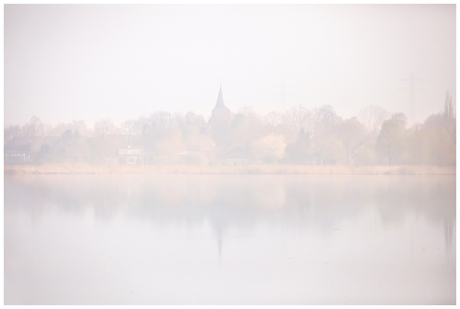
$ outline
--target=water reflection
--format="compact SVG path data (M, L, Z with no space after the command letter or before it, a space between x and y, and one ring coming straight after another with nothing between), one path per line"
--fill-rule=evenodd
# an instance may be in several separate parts
M153 227L167 230L170 226L192 230L209 224L213 231L215 254L219 267L233 264L240 259L237 236L246 237L240 242L269 239L278 253L273 252L273 260L267 265L276 265L277 254L281 254L293 239L299 243L293 246L304 246L301 256L317 268L318 264L324 273L343 272L345 280L355 280L347 275L345 265L333 270L334 263L345 263L352 256L367 262L373 257L385 266L390 257L382 254L404 250L409 244L411 267L423 267L422 251L427 248L436 253L438 244L432 231L444 231L444 253L455 264L455 176L317 176L295 175L38 175L16 176L5 175L5 263L10 262L18 232L16 226L7 219L24 215L37 225L46 217L56 215L60 218L64 215L84 220L88 215L96 222L113 222L118 218L135 223L145 222ZM317 282L315 285L327 287L339 297L341 292L339 283ZM248 252L246 263L272 258L254 253L252 257ZM401 233L400 238L408 237L409 243L390 244L386 239L397 239L398 235L393 233ZM336 303L310 297L311 302L298 298L295 303ZM256 237L260 226L265 227L266 238ZM295 254L286 249L286 259L292 259ZM198 249L180 249L189 254ZM378 298L378 290L367 293ZM379 226L388 234L378 234ZM216 303L231 303L220 298ZM434 264L434 255L427 259ZM330 244L330 249L323 248L324 244ZM299 265L306 265L304 261L298 260ZM286 238L278 236L287 234L291 235ZM351 266L354 272L358 272L355 266ZM295 292L299 286L292 286ZM366 303L386 303L370 301ZM300 282L306 278L299 277ZM187 263L181 260L180 265Z
M150 220L153 224L180 223L184 222L188 225L202 224L205 219L210 221L219 240L229 227L250 228L262 220L274 224L297 225L299 229L307 225L313 225L324 233L331 233L336 222L352 217L372 207L378 212L379 218L384 225L402 225L408 213L422 216L434 224L444 224L446 247L452 245L452 230L455 224L455 176L317 176L219 175L45 175L30 176L5 176L5 207L7 211L23 209L37 220L45 211L53 210L82 215L89 209L101 220L109 220L116 214L135 216Z

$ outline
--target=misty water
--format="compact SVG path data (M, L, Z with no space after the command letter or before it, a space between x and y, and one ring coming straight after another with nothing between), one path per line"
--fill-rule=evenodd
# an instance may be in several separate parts
M4 295L6 304L456 304L455 176L319 176L297 175L171 175L5 175L4 244Z

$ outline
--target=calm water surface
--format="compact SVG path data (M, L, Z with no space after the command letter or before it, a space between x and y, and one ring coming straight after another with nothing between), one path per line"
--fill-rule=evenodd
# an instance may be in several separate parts
M13 176L5 175L4 240L4 295L6 304L456 304L455 176L321 176L287 175L30 175Z

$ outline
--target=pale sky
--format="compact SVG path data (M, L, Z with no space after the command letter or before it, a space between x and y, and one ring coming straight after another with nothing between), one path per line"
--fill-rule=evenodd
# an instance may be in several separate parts
M208 117L216 102L221 78L224 100L229 109L235 112L242 106L251 106L258 114L273 111L284 112L292 106L301 104L308 108L331 104L340 116L347 118L358 114L360 109L370 104L380 105L392 112L404 112L412 123L409 107L410 97L410 72L418 79L415 83L415 120L422 121L430 114L443 110L446 91L452 92L455 103L456 71L456 20L455 5L172 5L4 5L4 111L5 125L26 123L33 115L52 123L85 120L90 127L96 119L111 118L117 122L131 118L146 117L156 111L185 112L191 110Z

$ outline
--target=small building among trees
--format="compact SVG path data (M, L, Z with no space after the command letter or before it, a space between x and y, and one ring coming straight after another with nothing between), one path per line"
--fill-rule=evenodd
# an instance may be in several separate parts
M132 165L139 164L141 161L141 149L134 149L129 147L131 146L127 146L127 148L123 148L119 149L119 163L124 164Z

